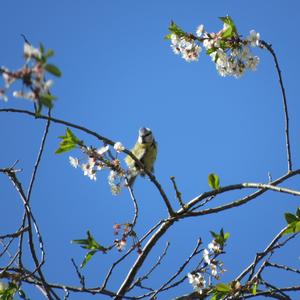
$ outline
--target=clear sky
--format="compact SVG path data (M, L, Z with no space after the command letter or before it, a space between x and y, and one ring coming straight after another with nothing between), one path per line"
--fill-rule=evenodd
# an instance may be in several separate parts
M33 45L42 43L56 52L52 60L62 71L63 77L54 81L53 94L58 97L52 116L83 125L115 141L120 141L129 149L135 144L139 127L146 126L152 129L159 145L155 174L176 206L175 196L169 176L175 176L183 196L186 201L210 189L207 183L207 174L214 172L220 176L222 186L243 182L268 182L268 171L274 179L287 172L284 132L284 120L281 96L273 61L268 53L259 49L254 50L261 60L256 72L249 72L240 79L219 77L209 57L202 53L198 63L187 63L172 53L169 42L164 40L169 23L172 19L187 31L194 31L200 23L209 31L216 31L223 27L218 17L229 14L234 20L239 32L246 37L251 29L257 30L265 41L272 43L282 69L289 106L294 169L299 167L299 59L299 15L300 5L298 1L163 1L82 1L21 1L11 0L2 2L0 64L12 69L22 66L23 32ZM70 258L80 263L85 253L79 246L70 244L70 240L82 238L89 229L100 243L109 244L113 241L113 224L131 221L133 209L129 195L125 190L117 197L111 195L105 171L94 182L83 176L81 171L70 167L67 154L57 155L53 154L59 143L58 137L65 132L64 126L52 124L46 148L32 197L32 207L41 229L46 246L47 262L44 270L50 282L62 282L72 285L79 285ZM191 252L198 237L202 238L204 246L211 241L209 230L218 231L222 227L231 234L223 260L227 271L221 280L227 283L240 273L286 224L283 215L286 211L294 212L299 204L299 199L269 192L247 205L218 214L183 221L176 224L157 245L147 263L148 268L163 251L166 241L171 243L168 256L149 282L155 288L161 286L163 274L168 279ZM20 176L24 186L28 184L44 128L44 122L25 116L1 113L0 120L1 155L0 168L11 166L16 159L23 170ZM140 208L139 224L136 229L140 236L161 218L166 217L166 211L158 192L148 180L137 179L135 189ZM16 230L20 224L22 213L20 201L6 176L0 175L1 221L0 234ZM96 286L101 283L109 265L122 254L114 250L112 254L95 256L83 271L88 286ZM300 268L299 239L291 242L286 251L278 252L278 261ZM25 100L11 98L7 103L1 102L0 107L12 107L32 109L31 103ZM178 288L158 298L167 299L193 290L191 286L186 282ZM129 265L124 263L108 288L115 290L123 279ZM239 198L244 193L236 192L212 202L212 207ZM102 146L98 141L74 130L79 138L96 147ZM283 285L291 285L292 279L274 273L270 275L274 283L279 277ZM299 178L285 183L287 187L299 188ZM79 295L71 295L69 299L84 299Z

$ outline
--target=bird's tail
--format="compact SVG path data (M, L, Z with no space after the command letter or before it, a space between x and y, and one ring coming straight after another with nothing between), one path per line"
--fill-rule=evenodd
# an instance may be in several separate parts
M135 181L139 173L136 169L132 169L128 171L128 173L126 182L126 186L128 186L132 188Z

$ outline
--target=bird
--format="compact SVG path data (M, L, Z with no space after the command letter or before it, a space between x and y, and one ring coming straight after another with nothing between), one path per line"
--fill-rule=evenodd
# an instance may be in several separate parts
M132 154L143 164L145 170L150 172L154 172L154 164L156 160L157 154L157 144L155 140L152 132L150 128L143 127L139 129L139 133L137 141L133 148L131 150ZM145 173L128 154L125 159L125 163L126 163L128 167L127 186L132 187L138 175L145 176Z

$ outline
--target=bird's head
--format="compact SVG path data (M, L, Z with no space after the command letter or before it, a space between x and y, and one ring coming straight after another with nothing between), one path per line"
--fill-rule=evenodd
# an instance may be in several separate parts
M139 129L139 133L138 142L142 144L151 143L152 143L154 139L153 136L151 129L143 127Z

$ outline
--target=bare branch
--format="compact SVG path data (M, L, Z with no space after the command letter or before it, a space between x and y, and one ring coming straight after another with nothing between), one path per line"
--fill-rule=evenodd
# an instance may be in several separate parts
M235 207L242 205L256 198L264 193L269 190L269 187L272 187L272 190L275 190L274 187L275 186L296 175L300 174L300 169L288 173L268 184L263 188L262 187L257 191L244 197L237 200L224 205L218 206L219 207L210 208L198 212L194 212L186 211L182 209L177 212L178 215L182 215L182 217L190 217L210 214L215 213ZM225 192L240 189L250 188L246 186L248 184L237 184L235 185L231 185L215 190L203 193L195 198L191 200L187 203L188 209L192 208L195 205L200 201L207 198L207 197L216 196Z
M147 273L137 279L131 286L128 290L130 290L134 288L134 286L142 286L140 285L143 280L148 279L151 274L161 263L162 259L166 256L168 249L170 245L170 244L168 241L165 247L161 256L160 255L157 261Z
M30 201L32 190L36 176L39 165L41 160L42 154L44 150L46 139L48 134L51 121L49 118L46 123L46 124L40 147L34 167L31 179L28 190L27 195L27 201L30 202ZM48 112L48 117L51 117L51 109L49 109Z
M295 268L292 268L288 266L274 263L268 262L266 262L266 264L269 268L269 266L272 267L285 270L288 271L294 272L300 274L300 270Z
M128 183L128 179L126 178L125 177L125 182L127 187L132 201L134 206L134 215L133 220L131 224L132 225L131 228L130 233L134 228L135 226L137 221L138 215L139 210L137 201L133 191L131 187Z
M102 285L101 286L102 289L106 289L105 288L114 270L117 266L120 263L135 249L135 245L133 245L124 255L113 263L110 268L106 276ZM140 244L154 231L164 222L162 221L159 222L149 230L148 231L139 241Z
M170 177L171 181L172 181L174 190L175 190L176 196L176 197L180 205L184 210L185 208L185 207L184 203L182 199L182 195L180 191L179 191L176 183L175 178L174 176Z
M28 227L29 243L30 249L36 268L36 270L32 273L38 272L41 277L43 284L44 289L47 295L48 299L53 299L50 292L47 284L43 274L41 270L41 267L44 262L44 251L43 247L42 238L39 231L38 226L32 213L30 207L23 189L21 184L17 178L15 172L11 170L8 170L5 172L10 179L15 188L18 192L25 208L28 223ZM34 226L39 240L42 254L42 258L41 263L39 263L35 249L33 238L32 227L32 222Z
M198 251L202 243L201 239L198 239L197 243L193 251L187 259L180 267L176 273L168 280L158 289L155 292L150 299L151 300L152 300L156 299L156 295L162 291L166 287L177 277L178 277L189 263L193 257L199 253ZM184 280L186 277L185 275Z
M238 276L237 276L235 280L240 282L245 275L249 272L251 272L250 276L249 277L249 281L252 276L254 272L254 270L259 261L261 260L272 251L273 251L275 247L278 248L279 246L277 243L283 235L288 226L286 226L278 233L270 243L262 252L257 254L253 262Z
M278 76L280 86L282 95L284 113L285 117L285 128L286 146L287 156L288 168L288 172L292 172L292 162L290 145L289 128L289 122L288 109L286 95L282 77L282 73L280 69L277 57L275 52L272 47L272 45L265 42L265 41L261 40L260 42L262 46L268 50L271 54L273 57L275 64L276 69Z
M28 231L28 226L24 228L22 228L16 232L14 233L8 234L1 236L0 235L0 239L10 238L14 238L18 237L25 232Z
M78 267L75 262L73 258L72 257L71 261L75 269L77 275L79 279L80 283L83 289L84 287L85 289L85 278L80 272Z

